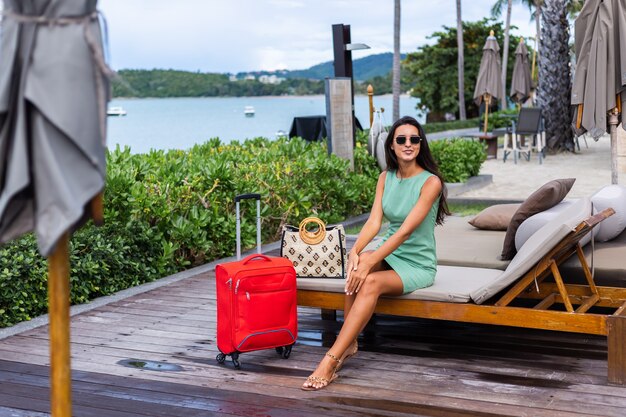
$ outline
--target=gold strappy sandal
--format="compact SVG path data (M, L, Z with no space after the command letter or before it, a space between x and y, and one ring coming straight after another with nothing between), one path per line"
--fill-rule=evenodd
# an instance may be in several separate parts
M337 371L341 365L342 361L332 354L327 351L326 356L327 356L334 360L337 364L333 369L330 379L322 377L310 376L307 378L301 389L307 391L316 391L324 388L334 381L338 378ZM311 386L316 383L321 383L320 387ZM310 386L306 386L306 384L310 384Z
M341 362L336 368L335 372L339 372L339 370L341 370L345 363L345 361L356 355L358 352L358 344L356 340L355 340L354 344L353 342L354 348L350 350L350 346L346 352L342 355Z

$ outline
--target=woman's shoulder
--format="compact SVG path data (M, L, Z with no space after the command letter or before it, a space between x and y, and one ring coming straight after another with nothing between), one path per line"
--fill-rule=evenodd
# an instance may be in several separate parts
M429 174L425 180L422 187L432 188L440 192L443 186L441 179L436 175L427 171L425 171Z

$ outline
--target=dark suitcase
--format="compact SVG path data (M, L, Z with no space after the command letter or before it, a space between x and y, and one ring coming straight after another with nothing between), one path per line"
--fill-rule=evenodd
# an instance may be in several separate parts
M244 194L235 197L237 224L237 261L216 265L217 319L217 344L220 352L215 359L220 363L224 363L227 356L231 356L235 368L240 369L239 353L274 348L284 359L288 358L297 337L297 301L295 269L290 261L284 258L261 255L260 222L260 194ZM246 199L257 199L257 240L258 254L250 255L241 261L240 201Z

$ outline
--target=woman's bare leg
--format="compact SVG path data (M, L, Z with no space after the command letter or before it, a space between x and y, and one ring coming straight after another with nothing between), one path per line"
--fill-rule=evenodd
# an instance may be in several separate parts
M403 292L403 284L400 278L396 272L391 270L373 272L369 274L359 292L355 294L354 299L350 307L349 314L344 318L344 323L336 340L328 352L338 358L341 358L346 350L353 342L370 319L376 306L378 299L381 295L401 295ZM312 376L330 379L337 364L334 360L325 355ZM318 382L310 382L306 381L304 386L309 386L318 387L324 385Z
M344 299L344 322L347 317L356 297L356 293L351 295L346 295ZM380 271L389 268L385 268L382 262L377 264L372 268L371 273ZM359 256L360 261L370 256L373 251L362 252Z

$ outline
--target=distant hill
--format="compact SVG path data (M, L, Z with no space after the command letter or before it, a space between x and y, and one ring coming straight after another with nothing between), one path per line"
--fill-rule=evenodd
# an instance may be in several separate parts
M354 78L358 81L365 81L377 76L386 76L392 69L393 54L390 52L371 55L361 58L353 59L353 64ZM328 61L303 70L283 70L271 72L264 71L244 73L237 74L238 77L242 77L247 74L260 75L275 75L286 78L299 78L321 80L327 77L332 77L334 74L333 61ZM405 58L407 54L402 54L401 59Z

